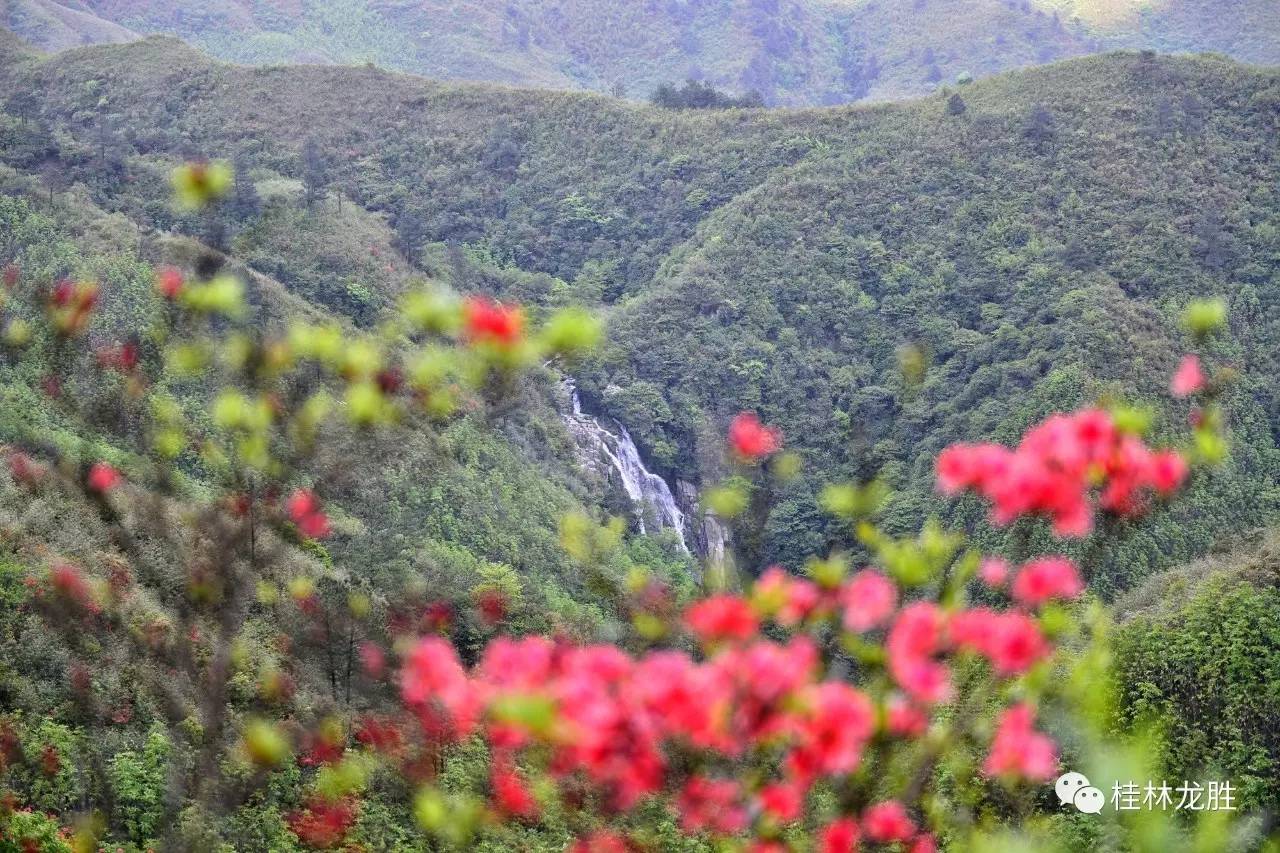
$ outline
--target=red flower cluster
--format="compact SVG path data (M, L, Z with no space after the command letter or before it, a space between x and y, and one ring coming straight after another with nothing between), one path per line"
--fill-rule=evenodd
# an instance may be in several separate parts
M45 468L25 454L18 452L11 452L8 458L10 473L16 483L31 486L37 483L46 473Z
M1017 602L1028 607L1034 607L1055 598L1062 599L1073 599L1083 591L1083 584L1076 566L1070 560L1060 557L1048 557L1026 563L1020 570L1013 581L1012 594Z
M734 454L746 461L755 461L776 452L781 446L781 432L775 428L764 426L755 413L743 412L736 416L730 426L728 434L729 445Z
M885 723L887 730L892 734L899 737L913 738L924 734L928 727L929 719L926 713L922 709L901 697L896 697L888 703Z
M479 590L475 597L476 611L485 625L492 628L501 623L507 617L508 605L507 598L501 590L490 588Z
M518 342L523 332L524 320L523 312L517 307L509 307L484 297L470 297L465 301L463 309L464 334L466 341L474 343L493 343L505 346L511 346Z
M933 603L921 601L909 605L901 611L889 632L886 643L889 671L896 683L916 701L926 704L933 704L947 700L951 695L950 675L946 666L938 658L946 649L946 614Z
M431 711L430 706L435 705L448 714L449 721L460 738L469 734L476 724L481 706L481 701L462 667L452 646L444 638L428 637L420 640L405 661L401 674L401 691L403 699L411 707Z
M615 833L607 831L597 831L586 837L578 840L568 849L567 853L629 853L629 848L626 842Z
M1097 504L1105 511L1131 516L1142 512L1146 493L1168 495L1180 488L1189 470L1185 459L1174 450L1152 451L1138 437L1118 429L1110 413L1095 408L1068 415L1054 415L1027 433L1016 450L993 444L955 444L942 452L937 461L937 483L944 493L953 495L970 489L992 502L992 519L1001 526L1027 514L1050 518L1057 536L1085 536L1092 530L1094 508L1090 495L1098 487Z
M321 508L320 501L314 493L308 489L298 489L289 498L286 504L286 513L302 534L312 539L324 539L332 533L328 518Z
M704 599L688 609L685 618L691 632L704 644L728 640L745 640L754 635L759 627L759 621L751 607L746 601L732 595L719 595Z
M96 359L99 366L104 369L113 370L124 374L131 373L137 366L139 362L139 348L137 344L132 342L126 342L115 346L102 348L96 353Z
M1007 581L1010 569L1008 564L1005 560L998 558L989 558L982 561L980 565L978 574L983 583L993 588L1002 588Z
M372 679L381 679L385 672L386 666L386 657L381 647L370 641L364 641L359 645L358 654L364 673Z
M915 832L915 826L901 803L891 800L873 805L864 813L862 822L864 831L869 840L881 843L887 843L909 840Z
M818 837L818 849L823 853L853 853L857 850L861 833L857 821L853 818L841 818L825 826Z
M771 565L760 577L754 585L751 604L754 610L764 616L770 617L781 626L788 628L797 627L808 618L828 613L835 603L827 594L811 581L793 576L780 567Z
M906 607L898 615L889 631L886 643L889 671L898 686L917 702L928 704L944 701L951 696L950 674L940 657L951 651L973 652L985 657L998 675L1009 676L1022 673L1050 654L1051 648L1035 620L1023 611L1000 612L986 608L967 609L948 614L932 602L917 602ZM1054 598L1075 598L1083 589L1074 565L1064 558L1047 558L1026 563L1014 581L1014 596L1021 605L1032 607Z
M172 267L165 267L156 272L156 290L164 299L172 301L178 298L182 293L185 287L184 278L180 270Z
M496 761L491 771L490 784L495 805L501 815L527 819L536 817L538 813L538 804L525 783L506 760Z
M103 462L99 462L90 467L86 481L87 486L91 491L102 494L118 487L123 481L123 476L110 464Z
M65 279L58 282L53 288L49 297L49 314L54 328L59 334L68 336L78 334L84 331L94 310L97 306L100 295L100 289L98 283L89 281L75 282Z
M342 844L348 831L354 824L358 816L358 810L355 800L348 798L331 801L317 797L308 802L305 808L286 815L286 821L291 831L307 846L317 849L329 849Z
M322 727L319 731L306 734L304 738L304 747L299 757L299 763L305 766L317 767L336 763L342 759L346 749L345 736L340 728L336 729L332 727Z
M876 715L871 699L846 683L817 683L818 658L815 646L805 637L783 644L751 638L723 645L704 663L676 650L655 651L637 659L612 646L573 647L538 637L494 640L473 673L465 672L447 641L430 636L419 641L405 663L401 678L402 697L421 714L445 715L452 738L470 736L481 724L495 750L516 750L536 742L552 748L551 772L560 779L583 778L608 795L615 809L631 809L642 797L662 790L668 768L668 746L682 744L735 758L754 745L786 745L787 781L798 798L821 776L849 773L858 766L864 745L874 732ZM725 785L702 779L687 787L681 799L689 808L681 820L695 826L736 826L740 795ZM512 713L511 708L551 708L551 715ZM782 792L775 791L767 798L784 813Z
M70 601L82 606L89 602L91 597L89 586L83 574L76 568L67 564L56 564L50 570L49 577L50 585L57 594Z
M743 802L743 793L738 782L725 779L715 779L695 774L683 787L676 801L676 809L680 816L681 827L687 834L707 831L724 835L732 835L742 832L748 824L748 814Z
M1009 676L1025 672L1032 666L1049 655L1051 648L1035 620L1026 614L1017 611L999 612L983 608L958 612L951 617L949 625L950 640L958 650L974 652L986 658L998 675Z
M1003 712L987 759L984 765L984 773L993 776L1006 775L1033 781L1047 781L1057 775L1058 761L1056 746L1050 738L1033 730L1034 712L1030 705L1024 703L1010 707Z
M843 588L843 625L848 630L861 633L881 626L893 612L897 603L897 590L892 582L874 569L865 569L855 575Z
M1170 392L1177 397L1186 397L1199 392L1204 388L1206 380L1199 359L1194 355L1186 355L1182 360L1170 383Z
M367 715L359 719L355 729L355 737L358 742L380 753L387 754L396 754L404 744L403 736L400 726L394 721L371 715Z
M627 811L649 796L673 789L672 806L684 831L730 836L748 832L757 820L765 832L803 817L810 791L819 780L842 778L856 771L873 736L918 738L930 727L929 707L952 695L948 656L967 652L987 658L999 679L1023 673L1051 652L1050 644L1028 612L979 608L950 611L925 600L898 607L898 586L876 569L863 569L830 589L773 568L765 573L747 596L720 594L692 604L682 621L703 650L703 658L664 648L633 657L615 646L579 646L542 637L494 639L474 669L465 669L449 641L435 635L419 639L404 660L400 678L402 699L417 715L428 739L459 740L482 733L496 755L490 782L493 814L528 818L538 807L514 768L520 755L544 755L548 774L567 791L596 790L613 810ZM783 642L761 637L766 622L787 628L818 620L854 635L885 629L888 673L900 691L878 699L843 681L825 679L816 644L804 633ZM822 850L853 850L860 838L883 844L902 842L922 851L935 849L932 836L920 832L902 804L889 801L831 823L821 834ZM1052 740L1031 730L1022 710L1005 715L989 762L990 772L1038 779L1057 758ZM1026 606L1079 593L1078 574L1066 560L1045 559L1022 566L1014 584ZM689 751L730 764L766 750L778 757L776 773L746 781L703 771L682 778L683 766L670 757ZM597 849L603 840L580 841L578 849Z

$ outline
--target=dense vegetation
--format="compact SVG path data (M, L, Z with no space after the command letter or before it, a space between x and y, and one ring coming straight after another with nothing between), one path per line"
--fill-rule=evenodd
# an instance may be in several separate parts
M670 109L707 109L756 108L764 106L760 93L752 92L740 98L734 98L704 83L690 79L680 88L666 83L658 87L649 98L654 105Z
M514 96L501 90L443 86L367 69L244 70L213 64L171 40L152 40L11 65L7 161L51 189L79 181L97 204L151 230L177 228L218 243L313 300L360 322L416 269L457 286L547 306L577 301L612 306L612 348L580 378L588 404L620 418L663 472L695 482L715 479L718 462L703 447L738 409L757 409L792 435L817 472L778 494L758 560L791 564L840 534L822 522L815 499L825 480L882 475L897 492L889 523L906 530L934 511L971 526L977 509L939 504L931 495L927 466L944 443L985 435L1009 438L1034 418L1103 394L1152 395L1179 347L1170 311L1197 293L1228 295L1238 328L1221 353L1248 377L1231 405L1238 445L1230 471L1196 485L1193 499L1146 531L1121 532L1102 559L1095 587L1104 594L1206 549L1223 530L1265 522L1275 509L1277 390L1274 386L1276 211L1278 77L1220 60L1121 55L1078 61L965 87L960 97L895 107L798 112L653 110L577 95ZM218 234L155 201L172 158L198 150L239 162L261 197ZM896 378L905 356L927 363L924 384L910 391ZM1186 415L1174 406L1159 413L1171 423ZM307 169L304 149L326 168Z
M1116 641L1118 700L1126 725L1154 727L1164 755L1164 773L1173 778L1186 778L1198 768L1213 767L1222 775L1236 780L1259 802L1277 802L1280 756L1276 735L1280 728L1280 623L1280 563L1277 559L1274 531L1155 578L1116 603L1122 622Z
M871 549L819 507L825 487L879 476L891 492L879 521L893 535L914 534L930 514L971 533L980 548L1017 557L1059 548L1039 522L990 531L982 502L936 495L933 460L948 443L989 439L1010 443L1050 412L1121 399L1150 405L1156 443L1166 443L1203 417L1190 403L1167 398L1168 377L1189 343L1176 318L1190 297L1219 295L1230 306L1231 328L1206 350L1230 425L1233 451L1221 468L1197 471L1181 500L1136 524L1114 520L1068 551L1085 566L1092 591L1105 599L1212 547L1224 534L1275 520L1280 336L1279 75L1220 59L1111 54L978 82L915 103L864 110L661 109L598 97L431 83L370 68L238 68L221 65L168 38L42 57L0 30L0 259L36 282L89 277L104 283L95 346L134 340L163 310L152 292L156 271L170 264L202 277L213 267L240 275L267 331L298 320L369 332L424 278L526 304L534 324L562 306L583 302L609 316L609 344L592 360L571 365L589 409L617 416L662 473L707 487L736 472L720 452L731 416L750 409L781 428L803 471L770 481L736 546L745 577L776 561L799 573L810 556L844 548L858 561ZM298 557L323 573L332 605L356 588L386 610L440 600L457 618L452 639L469 660L489 636L482 605L498 589L509 629L615 639L632 614L610 584L647 568L681 597L691 590L691 562L670 538L599 532L610 544L591 572L564 547L563 517L599 522L628 508L619 490L580 467L561 419L560 365L533 365L485 404L389 440L339 441L332 450L337 474L324 483L335 535ZM1170 774L1217 764L1248 785L1252 803L1272 800L1278 745L1268 737L1275 652L1272 589L1254 582L1208 587L1185 605L1126 623L1117 646L1124 727L1156 722ZM93 565L112 547L81 497L52 491L34 502L0 473L1 706L24 711L24 753L72 755L84 743L71 663L23 603L28 575L54 550ZM98 398L92 419L73 420L52 403L46 374L7 357L0 364L0 440L130 464L138 458L106 414L125 387L75 373L67 383ZM118 811L129 839L147 839L157 817L154 780L167 759L149 711L120 724L112 783L129 791ZM293 845L280 816L300 804L297 780L284 778L213 832L250 848ZM173 206L169 176L179 162L204 155L233 161L237 178L214 213ZM406 842L407 798L389 782L361 814L360 839L373 848ZM302 704L334 702L344 687L320 643L294 672ZM56 809L92 796L63 765L23 780L24 790ZM483 787L486 756L460 751L445 769L449 785ZM246 624L262 646L286 624L264 610ZM148 578L154 595L180 598L183 577ZM129 692L125 676L98 685L113 702ZM1206 634L1231 654L1215 657L1198 644ZM239 684L245 703L259 702L254 685ZM187 489L207 486L195 465Z
M760 92L769 104L814 105L925 94L944 84L1118 47L1194 52L1215 51L1254 63L1280 63L1280 39L1269 0L898 0L847 3L842 0L693 0L640 4L623 0L471 0L461 3L438 0L373 4L348 0L310 0L300 3L266 3L243 0L11 0L0 6L0 22L52 51L89 43L122 41L149 33L173 33L226 60L255 64L294 62L372 63L443 79L477 80L553 88L583 88L642 98L659 86L696 78L734 93Z
M753 851L849 853L865 845L984 851L1001 842L1067 851L1102 832L1161 853L1262 842L1265 830L1216 812L1175 822L1155 813L1084 821L1035 807L1061 765L1134 777L1147 769L1142 749L1108 732L1112 711L1106 687L1105 613L1073 602L1086 591L1076 564L1050 552L1011 563L982 554L933 524L900 539L876 527L878 496L848 483L826 493L826 510L852 528L878 568L852 569L844 553L816 554L805 580L775 566L739 593L707 594L686 605L679 578L630 561L619 524L562 514L560 546L593 582L589 598L618 605L606 625L546 624L532 637L523 576L492 563L425 562L403 579L334 557L324 544L350 525L329 501L349 479L383 480L390 451L486 412L513 412L521 373L541 364L570 364L598 341L601 322L572 307L530 330L521 307L416 284L369 334L246 298L243 278L216 249L195 247L191 271L157 269L147 290L81 269L70 279L39 265L58 237L16 205L9 232L22 261L3 266L6 388L44 395L32 409L72 426L60 434L19 424L5 458L1 638L9 665L0 672L0 840L8 851L314 849L692 850L744 843ZM1050 416L1013 448L957 443L937 459L938 489L972 493L1009 520L1045 516L1059 537L1082 537L1101 517L1141 519L1150 500L1175 498L1193 470L1222 460L1221 397L1231 384L1188 353L1169 389L1202 411L1176 448L1147 445L1149 426L1121 407ZM718 489L723 517L737 518L801 470L777 429L741 412L728 430L725 461L737 474ZM230 167L198 161L173 170L176 206L211 215L235 187ZM1198 350L1227 325L1221 300L1196 300L1182 318ZM727 566L710 560L705 578L714 591L732 583ZM480 582L463 608L445 596L467 580ZM1069 745L1069 756L1036 720L1043 713ZM455 469L426 472L433 485L467 476ZM1239 802L1251 812L1263 803L1251 790ZM537 615L564 616L546 600Z

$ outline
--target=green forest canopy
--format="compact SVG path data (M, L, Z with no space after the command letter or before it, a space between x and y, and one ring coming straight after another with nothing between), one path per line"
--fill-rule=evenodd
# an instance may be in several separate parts
M232 158L267 191L303 174L302 149L310 144L326 158L327 210L347 201L344 217L391 225L391 264L357 262L357 248L313 240L322 257L284 254L333 215L270 205L236 225L229 248L314 301L358 319L416 269L454 284L532 303L596 302L610 311L612 348L580 378L588 403L621 419L664 473L695 481L714 478L719 435L730 414L745 407L778 424L820 473L781 493L769 523L765 557L791 563L841 535L819 519L814 496L825 480L883 474L897 490L889 520L905 529L930 512L971 523L977 508L943 506L931 496L931 459L947 441L1010 437L1038 416L1103 395L1141 395L1157 404L1181 349L1175 313L1193 295L1223 295L1231 304L1235 338L1221 353L1246 375L1232 406L1237 439L1230 470L1198 486L1184 509L1140 533L1117 532L1095 586L1105 592L1205 549L1224 530L1264 522L1274 511L1276 279L1280 226L1275 198L1280 75L1218 59L1114 54L996 78L965 87L961 113L941 98L872 109L668 111L584 95L516 93L474 85L444 85L369 69L311 68L244 69L216 64L172 40L150 39L133 45L85 50L9 65L9 165L55 182L82 181L96 204L145 228L199 231L201 224L176 220L162 199L169 165L195 153ZM907 345L921 346L931 365L921 389L903 387L897 361ZM349 284L331 273L345 266L360 281ZM1186 415L1161 403L1166 419Z

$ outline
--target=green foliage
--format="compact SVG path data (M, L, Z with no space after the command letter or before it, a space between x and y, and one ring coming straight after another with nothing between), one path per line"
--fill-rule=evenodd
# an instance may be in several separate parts
M611 412L630 388L660 387L666 406L626 421L643 447L678 446L672 469L708 474L707 423L724 424L740 409L756 409L814 463L808 488L793 487L775 503L761 561L799 566L810 537L842 537L813 513L813 497L828 481L864 481L879 473L895 492L883 515L890 529L913 530L931 514L976 530L981 517L975 505L950 505L934 497L931 462L943 445L959 440L1008 440L1035 418L1106 398L1160 401L1165 425L1186 417L1183 408L1169 403L1164 382L1190 340L1172 332L1180 307L1195 295L1233 293L1241 281L1271 282L1274 246L1251 228L1229 229L1227 222L1274 219L1269 189L1212 202L1209 187L1234 183L1234 166L1206 179L1184 169L1202 144L1241 159L1270 131L1274 118L1249 108L1247 95L1209 111L1198 132L1151 134L1159 104L1184 88L1216 90L1219 69L1226 94L1237 87L1236 70L1112 57L1066 64L1050 72L975 84L964 91L967 125L938 125L942 104L883 110L857 140L771 174L756 190L722 207L662 265L650 286L611 319L611 350L582 387L622 390L600 396ZM1238 455L1216 476L1197 483L1192 501L1139 531L1124 529L1105 545L1093 582L1106 595L1152 572L1203 551L1222 531L1274 517L1270 483L1280 462L1269 424L1275 406L1270 381L1255 375L1227 405ZM1273 324L1264 308L1231 327L1237 342L1213 350L1238 365L1270 364ZM1051 96L1054 151L1019 133ZM917 383L902 374L897 352L907 342L929 353L929 367ZM1174 221L1183 203L1198 209L1204 224L1179 231L1154 225ZM1012 549L1016 544L998 532L983 536L986 547ZM1118 236L1120 222L1153 226ZM1089 271L1067 249L1085 246ZM1129 116L1118 123L1100 115L1113 107ZM1036 531L1031 546L1048 547L1048 538Z
M753 92L740 98L735 98L718 91L714 87L696 80L690 79L680 88L667 84L658 87L649 98L650 102L657 106L669 109L704 109L757 108L764 105L759 92Z
M718 480L718 438L732 413L750 408L779 425L814 473L780 491L765 529L760 559L797 567L814 542L845 536L818 512L817 497L829 482L863 481L879 472L895 493L884 509L887 526L906 531L930 515L976 530L981 512L935 499L928 466L945 443L989 437L1007 440L1038 416L1095 399L1150 400L1165 425L1187 416L1167 399L1163 379L1190 343L1171 322L1191 298L1231 294L1232 340L1210 354L1244 368L1245 381L1226 406L1237 449L1219 475L1196 483L1192 500L1145 528L1112 531L1094 585L1107 595L1207 548L1222 530L1265 522L1276 511L1273 364L1273 307L1266 299L1277 249L1271 189L1274 113L1265 104L1275 75L1216 60L1109 56L965 86L963 116L948 116L943 97L880 110L744 115L640 109L593 98L457 90L359 70L300 69L258 72L214 66L170 42L152 41L83 58L61 57L41 64L42 121L64 124L73 137L84 81L103 80L113 109L147 131L149 150L130 161L139 175L167 173L155 153L181 150L186 133L258 174L267 202L231 241L247 263L315 302L365 323L423 274L471 291L552 308L586 294L612 305L610 350L576 370L585 400L625 423L653 465L690 482ZM319 200L308 213L297 184L274 195L264 189L299 174L302 148L310 141L324 158L333 184L349 187L350 204ZM221 82L198 114L163 96L161 69L175 66ZM147 181L97 194L99 203L150 223ZM553 412L546 409L519 442L543 464L557 454ZM243 110L259 100L266 148L244 143ZM330 100L327 93L373 88L380 97ZM997 532L983 541L996 550L1013 544ZM294 299L283 313L315 309ZM481 554L521 568L508 554Z
M78 733L67 725L47 719L37 721L27 720L20 732L22 749L29 762L15 773L17 788L25 794L25 800L37 809L60 814L71 813L88 794L83 752Z
M900 107L785 113L664 112L586 97L436 86L367 69L240 69L215 65L166 39L0 67L15 91L40 92L38 104L2 115L0 256L43 285L67 275L104 281L103 321L93 343L106 345L150 326L166 307L150 291L156 265L194 266L206 242L223 246L265 331L302 319L337 348L316 361L359 367L341 336L422 287L415 278L528 303L534 319L585 296L609 307L613 345L599 358L573 364L589 401L620 419L664 472L703 483L720 482L721 428L738 409L757 409L807 461L805 476L780 482L764 518L760 557L796 568L829 545L859 549L848 521L879 510L895 570L911 579L946 542L899 538L933 514L975 531L984 521L976 503L945 504L933 497L931 459L950 440L1011 439L1041 415L1095 399L1150 399L1159 437L1189 413L1164 397L1168 372L1192 340L1168 333L1189 297L1220 294L1230 303L1231 338L1210 343L1215 360L1241 365L1246 377L1227 406L1235 442L1230 463L1192 488L1185 505L1077 549L1099 567L1092 587L1105 596L1210 546L1225 531L1270 519L1278 505L1275 267L1280 255L1274 199L1276 75L1212 59L1103 58L966 86L962 114L939 97ZM578 468L553 400L555 373L546 369L507 389L510 408L421 422L391 442L365 441L359 424L330 438L347 473L331 485L338 533L325 555L343 575L321 578L326 607L366 589L375 606L440 598L461 606L486 587L502 587L513 606L507 629L608 636L616 630L618 582L650 572L686 595L695 587L688 560L668 541L597 526L609 512ZM1132 705L1186 739L1165 744L1170 769L1217 763L1251 781L1251 797L1274 800L1275 746L1255 733L1274 730L1272 592L1226 589L1170 622L1122 629L1122 689ZM28 630L20 564L0 558L0 698L43 724L24 732L28 754L43 736L75 755L61 654ZM100 423L68 421L39 389L39 373L6 360L0 366L0 440L40 440L88 458L128 459ZM260 201L198 214L170 210L168 174L191 146L244 163ZM184 818L215 848L293 850L283 816L296 807L302 777L280 772L279 789L219 823L193 809ZM155 829L157 741L141 739L156 709L143 707L110 770L131 790L113 834L140 844ZM83 508L51 499L31 508L3 479L3 521L33 525L33 536L80 556L105 545ZM414 849L406 791L377 789L361 810L359 836L373 849ZM231 699L247 712L282 625L275 602L258 601L245 635L253 640ZM49 778L15 769L31 799L65 812L86 796L68 760ZM217 425L191 403L204 389L173 379L174 423L209 432ZM978 536L989 550L1056 549L1043 528ZM551 821L545 829L482 839L492 849L560 844L568 831ZM596 336L578 315L543 341L571 353ZM195 492L217 471L178 441L175 459ZM748 512L749 495L732 487L704 496L725 518ZM453 635L465 653L475 653L492 629L465 615ZM457 300L411 312L424 330L448 329ZM560 517L584 518L579 555L565 553ZM163 574L147 579L148 595L180 596L186 579ZM307 702L326 695L318 668L298 673ZM70 379L111 399L125 385L95 376ZM670 816L652 816L657 849L674 849ZM1232 652L1207 659L1191 638L1207 632ZM203 292L215 314L240 305L239 293ZM220 354L191 351L201 364L234 361L239 344ZM467 765L456 787L483 788L478 766ZM104 125L118 162L93 155ZM302 153L310 137L326 169L309 168ZM1222 322L1202 306L1189 331ZM876 489L830 488L882 474ZM422 369L435 382L453 368L433 361ZM1204 691L1169 662L1176 659L1204 680ZM1186 727L1177 710L1184 699L1197 703ZM253 417L235 424L252 438Z
M159 824L163 810L162 800L166 787L166 772L171 749L167 735L161 727L152 726L141 751L123 751L114 756L109 763L107 777L110 782L118 818L129 840L140 847L152 846L158 837Z
M1280 794L1280 656L1280 589L1273 584L1259 588L1235 576L1217 574L1200 583L1190 596L1164 613L1140 615L1117 632L1115 648L1119 718L1125 726L1152 725L1160 732L1162 769L1167 779L1228 778L1238 790L1242 809L1273 803Z
M74 848L60 834L61 827L55 819L45 814L28 810L16 810L0 817L0 853L72 853Z

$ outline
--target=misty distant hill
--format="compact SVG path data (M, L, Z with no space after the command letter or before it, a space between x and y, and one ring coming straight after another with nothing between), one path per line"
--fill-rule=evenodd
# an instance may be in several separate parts
M1220 52L1256 64L1280 64L1280 6L1272 0L867 0L375 0L0 0L0 22L44 49L58 50L81 44L128 41L140 34L173 33L224 59L249 64L298 63L375 64L442 79L486 81L524 86L597 90L644 98L660 84L694 78L734 93L757 92L771 105L810 105L917 96L958 80L1121 47L1148 48L1164 52Z

